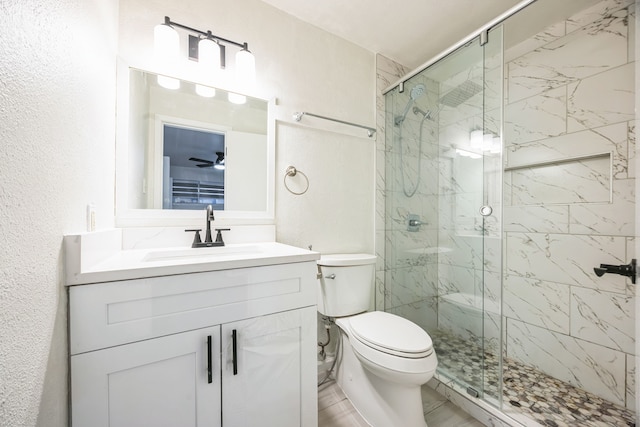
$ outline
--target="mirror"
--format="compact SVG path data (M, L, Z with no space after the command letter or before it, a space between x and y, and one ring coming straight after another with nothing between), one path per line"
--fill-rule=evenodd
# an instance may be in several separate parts
M116 191L117 201L116 226L126 226L128 218L147 218L157 220L163 218L192 218L192 211L202 212L210 203L217 212L216 218L252 218L261 219L273 217L273 177L274 147L272 130L268 120L270 103L264 100L199 85L181 80L179 89L168 89L159 84L157 74L126 67L126 85L119 82L118 101L118 143Z

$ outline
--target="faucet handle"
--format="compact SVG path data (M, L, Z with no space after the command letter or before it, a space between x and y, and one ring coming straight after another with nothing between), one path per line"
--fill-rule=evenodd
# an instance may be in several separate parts
M224 243L221 232L224 231L228 231L231 229L229 228L216 228L215 230L217 233L215 242L221 244L221 246L224 246Z
M200 235L200 231L203 229L186 229L185 232L195 232L194 239L192 245L192 247L196 247L198 244L202 243Z

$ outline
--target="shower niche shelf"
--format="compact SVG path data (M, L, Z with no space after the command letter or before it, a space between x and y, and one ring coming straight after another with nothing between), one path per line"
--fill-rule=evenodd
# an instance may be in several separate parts
M505 172L517 170L542 167L559 165L567 163L578 162L586 160L605 158L609 158L609 161L612 157L612 152L602 152L604 153L599 153L577 156L569 157L558 159L548 160L517 165L507 166L504 169Z

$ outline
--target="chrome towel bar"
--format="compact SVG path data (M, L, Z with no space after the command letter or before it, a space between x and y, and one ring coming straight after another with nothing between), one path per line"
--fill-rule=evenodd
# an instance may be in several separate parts
M332 118L319 115L307 112L296 112L293 116L294 120L297 122L301 121L302 117L306 115L309 116L339 123L360 128L367 130L367 136L372 137L375 133L377 129L366 126L354 123Z

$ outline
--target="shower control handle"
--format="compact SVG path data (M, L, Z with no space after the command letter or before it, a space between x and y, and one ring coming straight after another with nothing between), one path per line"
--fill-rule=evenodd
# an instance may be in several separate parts
M418 232L423 224L421 220L419 215L415 214L408 214L406 220L407 227L407 231L412 232Z
M624 265L620 265L600 264L599 269L598 267L594 268L594 272L598 277L602 277L605 273L617 274L631 278L633 284L636 284L637 263L636 259L632 259L631 263Z

